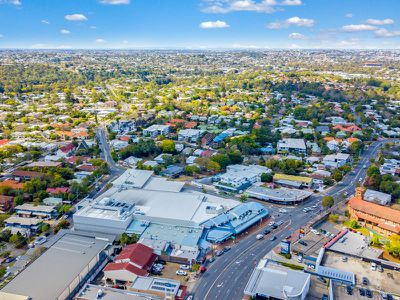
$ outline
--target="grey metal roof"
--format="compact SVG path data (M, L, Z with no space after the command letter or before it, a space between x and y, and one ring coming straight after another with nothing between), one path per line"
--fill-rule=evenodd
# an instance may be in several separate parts
M1 291L16 294L29 296L34 300L41 300L56 299L75 279L85 268L110 242L103 239L97 239L93 237L68 231L61 236L55 236L59 239L51 246L38 258L4 287Z

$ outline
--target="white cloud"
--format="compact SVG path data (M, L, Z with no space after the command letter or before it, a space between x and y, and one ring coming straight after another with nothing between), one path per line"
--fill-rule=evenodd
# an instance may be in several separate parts
M342 27L342 30L346 32L352 32L369 31L373 31L377 29L377 27L371 25L365 24L353 24L349 25L346 25Z
M300 33L293 33L289 34L288 38L295 39L305 39L306 37L306 36Z
M395 37L400 36L400 31L390 31L386 29L382 28L380 28L374 32L377 38L378 37Z
M200 23L199 27L203 29L207 29L222 28L226 28L230 25L223 21L218 20L216 21L208 21Z
M276 6L296 6L302 4L302 0L281 0L283 1L275 0L203 0L204 5L203 12L212 13L227 13L240 11L244 11L264 13L272 13L276 11Z
M97 38L95 41L97 42L95 43L105 43L106 41L105 40L101 38Z
M281 2L281 5L292 6L297 6L302 5L302 1L300 0L285 0Z
M9 4L17 6L21 6L22 4L23 3L19 0L0 0L0 4Z
M50 22L47 20L41 20L41 23L46 25L50 25Z
M71 33L69 30L65 29L61 29L60 32L62 34L67 35Z
M65 15L65 19L69 21L87 21L87 17L85 15L81 14L67 14L69 15Z
M312 19L301 18L296 16L288 19L284 21L277 22L273 22L268 24L267 27L271 29L275 29L286 28L290 26L306 27L310 27L314 26L315 21Z
M367 22L368 24L373 25L390 25L394 24L394 20L392 19L388 19L388 18L386 19L381 19L383 20L375 19L368 19Z
M104 4L115 5L126 5L130 3L130 0L100 0L100 3Z
M345 14L345 17L348 18L352 18L353 16L353 14L352 13L349 13Z

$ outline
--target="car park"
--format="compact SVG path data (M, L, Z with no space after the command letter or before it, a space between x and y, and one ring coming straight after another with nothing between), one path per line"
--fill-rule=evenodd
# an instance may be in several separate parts
M177 270L176 273L176 275L183 276L187 276L187 272L182 270Z

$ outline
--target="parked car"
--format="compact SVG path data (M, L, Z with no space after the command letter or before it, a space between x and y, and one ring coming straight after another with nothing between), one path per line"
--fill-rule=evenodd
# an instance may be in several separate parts
M317 277L317 279L323 283L326 283L326 280L322 277Z
M221 250L217 250L219 251L216 251L215 255L216 253L216 256L220 256L225 252Z
M369 283L368 278L364 277L362 279L362 284L364 285L368 285Z
M392 295L391 294L387 294L387 300L393 300L394 299Z
M215 261L215 259L216 258L212 257L208 259L208 263L211 263Z
M267 225L272 226L276 223L273 221L272 221Z
M353 290L351 286L347 286L346 289L348 295L352 295L353 294Z
M348 261L348 257L346 256L342 256L342 262L347 262Z
M265 235L269 234L271 231L271 230L267 228L267 229L264 230L263 233Z
M276 223L277 226L280 226L285 222L281 220Z
M35 245L39 245L43 244L47 241L47 237L43 236L41 236L37 238L34 243Z
M176 273L176 275L182 276L186 276L187 274L187 272L182 270L177 270Z
M264 235L262 234L257 234L256 237L257 240L260 240L264 238Z
M15 257L7 257L4 262L6 263L10 263L14 261L15 259Z
M270 239L270 241L274 241L278 238L276 236L272 236Z
M232 247L225 246L227 247L224 247L223 251L226 252L227 252L232 249L230 248Z
M367 289L366 292L367 297L369 298L373 298L373 292L371 290Z
M302 240L300 240L299 243L300 244L304 246L307 246L308 244Z
M380 264L379 266L378 264L377 269L379 272L383 272L384 271L382 266Z
M371 265L371 269L372 271L376 271L377 269L377 264L374 262L372 262Z
M183 270L190 270L190 266L188 265L180 265L180 269Z
M360 296L365 296L366 294L366 290L363 288L359 288L359 292Z

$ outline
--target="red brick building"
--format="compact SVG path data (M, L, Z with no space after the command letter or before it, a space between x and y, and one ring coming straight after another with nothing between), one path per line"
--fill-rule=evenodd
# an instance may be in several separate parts
M364 188L360 187L356 189L356 193L354 197L349 200L348 207L351 218L357 220L361 225L371 229L383 235L388 236L395 234L400 234L400 211L391 208L366 201L364 201Z

